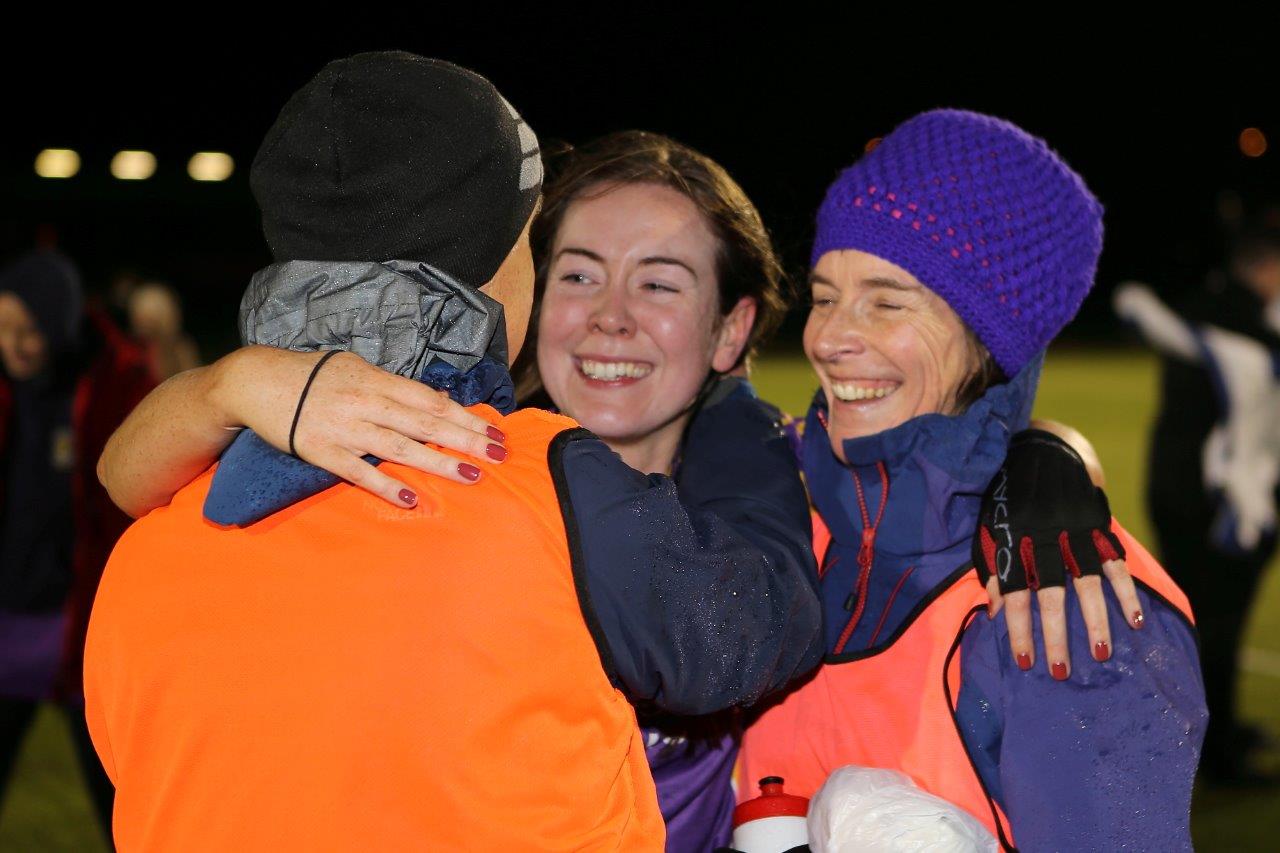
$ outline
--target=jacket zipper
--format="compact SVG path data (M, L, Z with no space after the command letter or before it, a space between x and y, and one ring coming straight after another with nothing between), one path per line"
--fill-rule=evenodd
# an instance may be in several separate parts
M870 575L874 564L876 533L885 513L889 495L889 479L887 469L883 462L877 462L877 468L882 484L881 497L874 522L872 522L863 487L857 471L851 468L863 529L857 559L859 570L855 587L845 602L845 609L852 611L852 615L841 634L833 650L833 654L841 654L865 612Z

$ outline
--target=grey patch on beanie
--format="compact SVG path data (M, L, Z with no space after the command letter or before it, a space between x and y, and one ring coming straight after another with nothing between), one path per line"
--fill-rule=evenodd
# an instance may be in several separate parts
M540 189L544 177L539 142L534 132L505 97L500 96L513 119L517 122L517 132L521 147L522 159L519 181L519 187L522 192L536 188Z

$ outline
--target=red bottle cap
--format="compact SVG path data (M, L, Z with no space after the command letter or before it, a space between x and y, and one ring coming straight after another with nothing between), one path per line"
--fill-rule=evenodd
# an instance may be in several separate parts
M735 808L733 822L734 827L759 819L785 816L806 817L809 803L807 798L785 793L783 789L784 780L780 777L770 776L759 780L761 796L740 804Z

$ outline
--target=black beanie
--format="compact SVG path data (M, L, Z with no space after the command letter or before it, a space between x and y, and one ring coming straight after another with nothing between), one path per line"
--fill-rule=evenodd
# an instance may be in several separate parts
M402 52L375 52L331 62L288 101L262 143L251 169L251 185L262 213L264 234L276 261L385 261L394 259L424 262L478 288L492 277L511 250L533 210L541 190L542 169L536 136L486 78L446 62Z

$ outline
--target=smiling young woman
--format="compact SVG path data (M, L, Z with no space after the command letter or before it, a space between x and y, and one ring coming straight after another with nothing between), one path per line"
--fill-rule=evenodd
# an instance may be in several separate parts
M639 130L605 136L566 155L549 183L543 213L532 230L535 252L540 259L536 362L528 365L521 386L526 395L540 383L551 403L606 440L631 465L641 471L670 473L685 425L714 378L737 369L776 328L785 311L781 271L758 213L742 190L716 162L668 138Z

